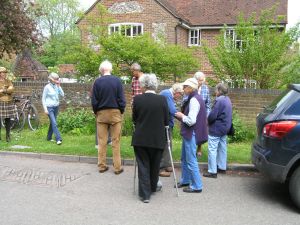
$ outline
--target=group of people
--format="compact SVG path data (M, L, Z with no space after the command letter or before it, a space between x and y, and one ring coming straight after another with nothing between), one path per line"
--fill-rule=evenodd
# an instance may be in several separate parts
M209 89L206 84L204 72L196 72L193 78L189 78L182 83L175 83L171 88L163 90L157 95L158 80L155 74L144 74L139 63L133 63L130 68L132 75L132 96L131 105L134 130L131 143L133 147L138 167L139 189L139 197L145 203L149 203L151 194L161 189L159 176L170 176L172 169L169 150L172 146L172 133L176 118L181 124L180 133L182 137L181 165L182 173L180 180L176 186L188 193L201 193L203 188L202 180L197 158L201 156L201 145L208 141L208 171L202 175L209 178L217 178L217 173L226 173L227 151L227 135L232 124L232 105L228 94L228 86L222 83L217 84L215 92L216 97L214 102L211 106ZM98 169L101 174L109 170L106 161L108 135L110 135L112 144L114 173L119 176L124 170L121 164L120 142L123 114L127 105L121 80L116 76L112 75L112 63L106 60L99 65L100 76L95 81L92 88L91 99L93 111L96 117L98 149ZM44 88L42 100L44 111L48 115L50 123L46 139L51 142L54 133L57 145L62 144L62 139L56 123L59 104L59 96L65 96L59 81L59 76L55 73L49 73L49 82ZM10 141L10 119L16 117L16 108L12 101L12 93L14 89L11 82L6 77L7 70L0 66L0 117L5 120L6 128L6 140ZM181 99L182 104L180 110L175 103ZM167 131L169 138L169 147L167 142Z
M217 178L217 172L226 172L227 150L226 137L232 123L232 103L227 95L228 87L220 82L216 87L216 99L211 107L209 89L205 82L205 75L201 72L197 72L194 77L188 79L182 83L176 83L169 89L163 90L157 95L158 80L155 74L146 74L142 72L141 67L138 63L133 63L130 68L132 73L132 96L131 105L134 130L131 143L133 147L138 167L138 177L139 197L145 204L150 201L151 194L159 190L159 176L169 176L172 171L170 156L168 151L167 132L172 141L172 131L175 123L174 119L180 120L181 125L182 147L181 159L182 173L180 181L177 186L187 193L201 193L203 186L197 157L201 156L201 145L208 141L208 172L202 175L206 177ZM122 117L126 104L123 87L120 79L112 74L112 65L109 61L105 61L100 64L99 70L101 74L94 83L92 91L92 107L96 116L98 144L98 167L100 173L106 172L109 168L106 163L108 128L110 128L112 140L114 174L120 174L125 170L121 167L120 144ZM181 109L177 110L176 101L183 98Z

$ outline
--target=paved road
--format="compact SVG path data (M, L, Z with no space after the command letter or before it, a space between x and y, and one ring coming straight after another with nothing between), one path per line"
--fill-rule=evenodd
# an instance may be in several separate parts
M232 225L272 225L300 225L300 215L290 201L287 193L283 186L272 183L261 177L253 176L222 175L215 179L203 178L204 188L202 194L191 194L180 192L181 196L176 198L176 192L173 186L173 178L163 178L163 191L155 194L151 199L150 204L145 204L139 201L137 196L133 194L133 167L125 167L125 172L117 177L111 169L103 174L99 174L95 164L73 163L24 158L13 156L0 156L0 225L7 225L97 225L150 225L154 224L171 225L209 224Z

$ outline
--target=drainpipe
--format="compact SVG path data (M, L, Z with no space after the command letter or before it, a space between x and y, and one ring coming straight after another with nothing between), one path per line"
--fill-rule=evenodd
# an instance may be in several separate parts
M178 23L175 27L175 45L178 45L178 28L179 24Z

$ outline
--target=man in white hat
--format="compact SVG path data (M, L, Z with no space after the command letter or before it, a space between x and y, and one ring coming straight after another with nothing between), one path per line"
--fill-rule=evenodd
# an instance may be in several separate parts
M203 99L201 97L198 93L198 81L194 78L188 78L183 84L183 89L186 96L188 96L182 108L182 112L178 112L174 115L181 121L181 135L183 140L182 143L182 152L181 156L182 174L181 180L178 184L179 188L186 186L182 191L189 193L202 193L202 181L199 169L196 155L197 145L202 144L206 142L208 138L207 129L207 124L206 111Z

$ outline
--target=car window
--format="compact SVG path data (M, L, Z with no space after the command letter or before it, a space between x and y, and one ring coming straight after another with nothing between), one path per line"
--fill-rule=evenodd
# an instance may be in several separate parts
M295 100L291 105L285 112L284 114L287 115L300 115L300 94L297 94L297 96L295 96Z
M278 96L270 105L265 108L266 111L270 112L270 111L272 112L283 104L286 100L287 99L292 95L294 91L292 90L287 90L285 91Z

